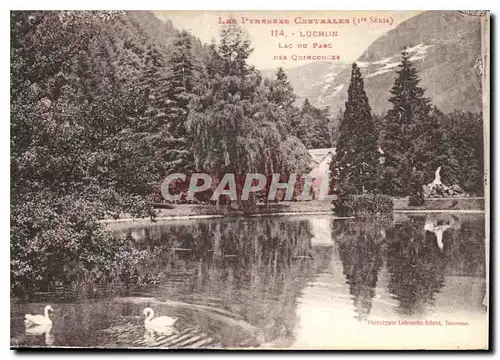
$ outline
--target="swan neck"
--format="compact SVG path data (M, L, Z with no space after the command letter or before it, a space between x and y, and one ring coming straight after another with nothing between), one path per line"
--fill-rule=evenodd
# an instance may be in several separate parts
M49 318L49 309L50 308L46 307L44 309L44 316L47 318Z

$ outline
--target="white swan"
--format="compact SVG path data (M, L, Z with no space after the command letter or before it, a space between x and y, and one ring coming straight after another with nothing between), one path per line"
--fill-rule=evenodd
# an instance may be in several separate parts
M41 335L45 334L50 333L51 327L52 329L52 324L44 324L42 325L34 325L27 327L25 331L26 335L35 335L33 336Z
M173 326L178 319L179 318L175 318L167 316L163 316L157 317L153 319L154 315L153 309L149 308L145 308L143 311L144 316L146 316L144 323L146 328L152 330L164 332L162 331L171 331Z
M44 315L37 315L25 314L25 318L24 322L27 327L41 325L45 326L52 325L52 322L49 316L49 311L52 313L53 309L50 305L46 305L44 309Z

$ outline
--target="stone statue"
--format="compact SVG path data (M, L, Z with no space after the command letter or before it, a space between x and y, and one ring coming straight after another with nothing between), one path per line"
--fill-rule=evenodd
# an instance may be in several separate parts
M441 178L440 179L440 174L441 166L439 166L435 172L435 178L433 182L431 183L434 185L442 185Z
M423 185L423 192L425 198L444 198L449 197L468 196L460 186L456 185L450 186L452 187L447 186L442 183L440 174L441 166L439 166L435 172L435 177L433 181L427 185Z

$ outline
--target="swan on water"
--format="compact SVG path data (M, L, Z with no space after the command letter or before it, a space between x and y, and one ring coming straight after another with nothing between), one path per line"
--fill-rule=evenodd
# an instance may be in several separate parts
M151 329L156 331L160 331L171 330L172 327L179 318L175 318L167 316L160 316L153 319L154 315L153 309L149 308L145 308L143 311L144 316L146 317L144 321L145 326L147 329Z
M25 318L24 322L27 327L39 325L42 325L47 326L52 324L52 322L49 316L49 312L53 312L53 308L49 305L46 305L44 309L44 315L37 315L25 314Z

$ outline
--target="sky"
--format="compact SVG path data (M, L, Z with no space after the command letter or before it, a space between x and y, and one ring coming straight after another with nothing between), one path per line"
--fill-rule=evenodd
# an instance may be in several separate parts
M176 28L190 31L203 42L210 43L213 39L218 40L223 21L233 18L246 30L254 48L254 52L249 59L249 63L260 69L273 69L279 67L290 68L325 59L331 61L346 63L352 63L363 53L372 42L402 22L422 12L420 11L230 11L155 11L156 16L163 20L170 19ZM257 24L256 20L274 20L289 21L284 24ZM329 22L325 24L314 24L315 20ZM322 56L322 58L311 58L311 56ZM304 24L305 21L311 21L311 24ZM298 48L305 44L307 48ZM307 33L313 30L317 33Z

